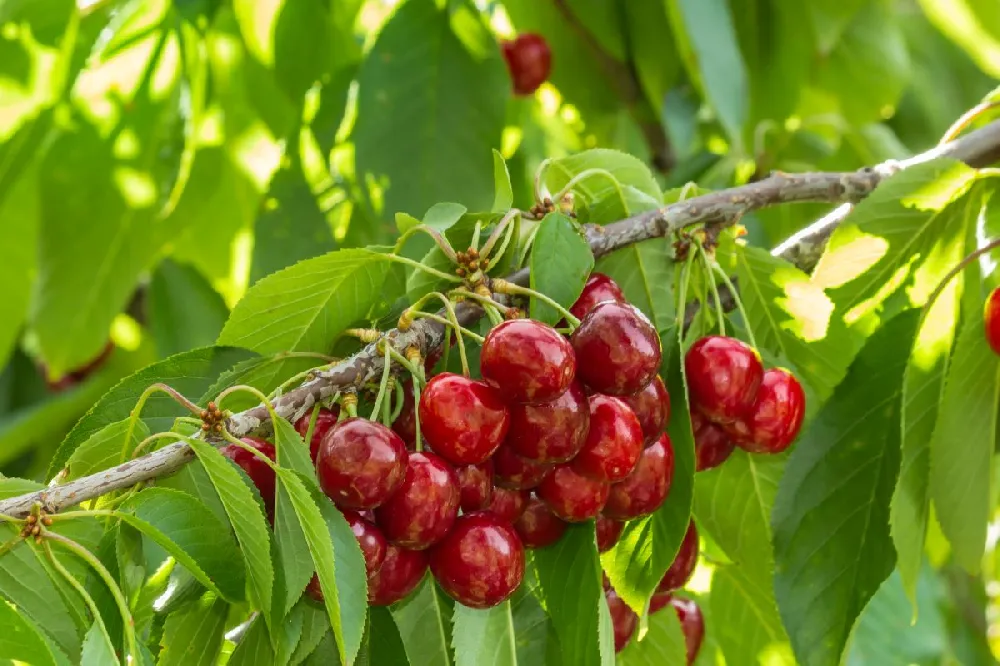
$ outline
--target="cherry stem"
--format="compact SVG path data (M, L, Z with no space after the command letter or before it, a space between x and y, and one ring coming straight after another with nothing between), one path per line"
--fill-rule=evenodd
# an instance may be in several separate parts
M997 239L975 250L965 257L945 275L932 292L925 303L923 309L917 329L919 331L922 327L926 318L936 301L940 296L950 281L970 264L982 255L1000 247L1000 239Z
M739 313L743 321L747 336L751 344L755 349L759 349L753 333L751 324L746 312L744 305L737 289L730 279L726 272L715 260L710 262L713 269L719 276L732 295Z
M200 418L201 409L173 388L163 383L153 383L140 396L130 414L128 426L120 455L120 465L127 461L128 449L136 424L147 400L155 393L160 392L168 395L195 415Z
M443 272L425 265L419 262L400 255L388 254L386 256L392 261L406 265L419 270L443 280L453 283L460 283L464 280L456 275Z
M304 441L307 446L310 445L314 432L320 410L322 406L318 401L313 407L311 414Z
M565 186L553 197L553 201L557 204L576 186L586 179L593 176L600 176L609 180L615 187L619 186L618 181L611 173L604 169L595 168L582 171L569 180Z
M536 170L534 177L534 196L537 203L541 204L543 200L542 189L542 180L544 175L552 161L550 157L542 160Z
M511 227L511 223L515 218L520 216L521 211L515 208L508 211L501 219L488 238L480 253L480 257L489 257L495 245L501 236L505 232Z
M525 243L518 258L517 267L522 267L532 246L541 224L536 224L528 231L528 236L525 240Z
M482 229L482 225L480 221L475 222L474 230L470 248L478 250L479 249L479 245Z
M250 453L266 464L273 470L277 471L279 467L277 463L271 460L267 455L250 445L235 437L225 429L221 434L224 440Z
M418 367L402 354L396 350L391 345L387 345L388 355L397 363L407 370L413 377L413 381L414 385L424 383L424 374L421 367Z
M680 277L680 288L678 293L679 301L676 311L676 322L679 333L679 341L683 347L684 327L684 321L690 277L693 267L694 255L695 253L689 245L687 256Z
M414 402L414 424L415 438L414 443L416 452L422 452L423 448L420 423L419 410L421 391L421 385L417 382L413 382Z
M347 414L348 419L357 417L357 407L358 401L356 393L353 391L349 391L342 396L340 403L342 412Z
M957 138L961 133L979 117L983 114L993 109L1000 107L1000 100L993 100L980 103L970 109L957 119L944 133L938 144L940 146L950 142Z
M135 459L149 444L159 439L186 440L185 436L175 432L168 431L154 434L139 442L133 450L131 455L131 459Z
M494 254L491 247L489 253L483 253L488 259L487 267L484 272L488 272L496 266L505 255L512 239L520 236L521 217L522 219L521 211L518 211L513 223L509 225L506 233L498 251Z
M459 288L451 292L479 303L490 318L493 325L497 325L505 319L501 315L497 306L501 305L491 298L468 290L463 288ZM481 337L480 342L485 341Z
M452 330L450 327L446 329L443 343L442 360L444 368L447 368L450 356L450 351L452 343Z
M397 381L394 386L394 396L393 407L389 417L389 422L390 424L394 422L399 418L405 403L405 396L403 382Z
M379 388L370 418L371 421L376 421L383 410L383 401L385 400L388 383L390 378L391 362L391 346L384 338L379 343L384 349L384 359L383 370Z
M725 318L717 285L713 276L712 264L707 252L704 247L700 242L696 242L698 252L703 261L703 265L705 269L705 278L712 294L715 307L716 317L718 322L719 334L725 337Z
M537 299L545 303L560 313L572 329L576 329L580 325L580 320L569 311L554 300L543 293L503 280L492 280L493 290L499 293L503 293L515 295L521 295Z
M398 253L409 238L419 232L425 233L432 238L438 247L452 263L457 263L457 256L453 247L444 235L439 231L424 224L420 224L404 232L397 241L394 247L394 252Z

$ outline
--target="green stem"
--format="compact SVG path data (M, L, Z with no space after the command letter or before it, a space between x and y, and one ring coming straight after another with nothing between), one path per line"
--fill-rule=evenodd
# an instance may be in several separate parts
M504 256L513 238L519 238L521 222L521 211L517 211L513 224L509 225L507 233L504 235L504 239L499 249L495 254L490 252L488 264L484 272L488 272L496 266Z
M416 261L400 255L387 254L385 256L391 260L411 267L452 283L462 283L464 280L456 275L447 273L430 267Z
M200 417L201 410L197 406L171 387L161 383L154 383L142 393L130 414L128 426L120 456L120 463L126 462L129 451L129 447L136 424L147 400L155 393L160 392L165 393L173 398L180 404L193 413L196 417Z
M450 327L446 329L443 341L442 360L442 364L445 369L447 369L450 356L452 330Z
M475 223L473 235L471 243L471 248L479 250L479 245L482 228L482 224L479 220Z
M185 440L187 438L179 433L169 432L156 433L146 438L136 445L132 453L132 459L136 458L143 450L147 446L151 443L159 439Z
M511 209L504 215L490 235L484 245L480 254L481 257L489 257L496 243L502 234L509 230L514 219L519 216L521 212L517 209ZM503 256L501 251L500 256Z
M414 413L415 435L415 450L421 453L423 449L421 431L419 412L419 408L421 392L421 386L416 382L413 383L414 401Z
M701 243L696 243L698 252L702 259L705 270L705 278L713 297L720 336L725 336L725 320L720 297L716 283L713 274L712 262Z
M394 387L394 394L393 407L389 416L389 422L390 424L394 422L399 418L405 403L405 396L403 382L397 381Z
M416 366L402 354L390 346L387 346L391 358L409 372L414 377L413 385L425 383L423 370L422 366Z
M553 201L557 204L565 197L567 193L584 180L593 176L600 176L609 180L616 188L619 187L618 181L611 173L604 169L595 168L585 170L579 173L575 176L553 197Z
M445 236L438 231L424 224L420 224L403 233L397 241L394 247L394 252L398 253L409 238L419 232L423 232L430 236L438 247L452 263L457 263L457 257L454 249Z
M730 290L744 324L745 329L751 345L756 349L758 348L752 329L750 322L739 294L729 277L719 264L713 261L712 266L715 271L720 277L725 285Z
M460 288L453 291L454 294L460 295L468 299L475 301L481 305L495 326L503 321L504 317L500 313L498 307L499 304L491 298L481 295L463 288ZM480 338L480 342L484 341Z
M494 281L495 286L498 282L502 283L502 288L495 290L501 293L507 293L517 295L521 295L537 299L545 303L560 313L572 329L578 328L580 320L574 316L571 312L546 295L526 287L503 281Z
M310 415L310 418L304 442L307 446L311 446L311 442L314 432L320 410L322 406L318 401L314 405Z
M384 339L380 342L385 349L383 370L380 385L369 421L376 421L378 417L382 412L383 405L390 376L391 364L390 360L391 356L391 345Z
M923 307L917 330L920 331L926 318L934 304L951 280L971 263L984 254L1000 247L1000 239L997 239L980 248L975 250L965 257L943 277L934 290L929 296Z
M525 239L525 243L519 255L517 265L519 267L523 267L525 261L533 245L533 243L540 227L540 224L536 223L530 230L528 233L528 237Z
M680 288L678 293L679 299L679 307L676 309L677 325L681 342L683 344L683 334L687 296L691 273L693 268L693 262L695 254L695 250L689 246L687 256L681 274Z
M542 181L544 174L551 162L551 158L546 158L541 161L535 173L534 180L534 194L536 202L540 204L544 200L541 192L542 188Z

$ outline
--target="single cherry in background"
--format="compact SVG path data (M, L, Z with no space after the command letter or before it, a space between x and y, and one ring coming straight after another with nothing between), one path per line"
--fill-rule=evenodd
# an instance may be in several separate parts
M559 518L540 500L536 496L531 496L519 518L514 523L514 527L526 548L542 548L557 542L566 530L567 523Z
M641 426L636 416L624 401L618 398L601 394L594 394L588 400L590 413L589 428L584 445L570 464L577 473L604 483L612 483L623 480L634 469L642 451L644 439Z
M435 453L455 465L464 465L481 463L491 456L501 444L508 431L510 418L508 408L497 391L483 382L452 373L443 373L432 378L422 392L418 408L422 435Z
M401 438L393 431L378 423L355 417L342 421L328 431L321 441L317 452L316 469L321 488L337 506L355 509L371 509L381 504L395 492L403 482L406 469L407 451Z
M589 430L590 412L587 397L579 383L573 382L563 394L551 401L537 405L514 405L510 407L511 420L506 443L514 453L532 462L545 463L556 463L568 461L578 454L584 443Z
M610 487L606 484L580 475L569 465L559 465L541 482L535 493L557 517L569 522L580 522L597 516L607 501Z
M492 492L492 499L486 511L504 521L511 523L515 522L524 512L530 492L526 490L513 490L501 487L495 487Z
M656 589L657 593L667 593L682 587L690 580L696 566L698 554L698 534L694 521L691 521L688 527L678 552L674 560L662 578Z
M219 449L220 453L238 465L249 477L259 492L263 500L269 521L273 523L274 518L275 502L276 473L269 465L251 452L235 444L229 444ZM276 461L276 449L272 443L256 437L243 437L241 441L264 454L272 461Z
M674 609L680 622L685 638L687 662L689 666L694 663L700 650L704 637L705 626L703 614L695 601L678 597L672 597L668 602Z
M429 551L429 566L439 585L452 598L464 605L473 608L488 608L498 605L511 596L523 579L525 560L522 542L510 524L490 514L475 513L459 517L450 532Z
M607 502L603 511L606 516L619 520L629 520L652 513L663 504L669 493L672 482L674 467L674 456L672 443L667 433L663 433L653 444L643 449L635 469L624 480L611 485Z
M609 518L602 514L597 516L595 523L597 545L599 553L605 552L613 547L618 541L622 533L624 526L623 522Z
M1000 355L1000 287L993 289L987 298L984 307L984 331L986 339L993 352Z
M657 375L661 360L660 340L651 322L633 305L611 302L602 302L597 305L584 317L570 339L578 359L577 376L585 384L597 392L615 396L631 395L643 389Z
M329 430L337 424L339 413L339 406L334 405L333 409L321 408L319 410L313 430L312 438L307 442L310 448L310 454L313 461L315 463L318 453L319 446L322 439ZM312 415L312 411L310 410L296 421L294 425L295 429L304 441L308 434L308 430Z
M600 302L611 301L619 303L626 303L627 299L620 287L611 277L601 273L592 273L588 278L579 297L569 309L574 316L581 319Z
M617 594L615 590L612 588L605 591L605 594L612 620L616 653L621 652L628 643L635 631L639 617Z
M696 341L685 356L685 372L692 405L711 420L720 424L729 423L745 417L752 407L763 376L763 369L759 355L749 346L737 339L720 336L709 336Z
M696 411L691 414L696 457L696 471L705 471L721 465L732 453L737 448L723 428L713 423Z
M482 463L457 468L456 472L460 489L460 506L463 512L471 512L486 509L490 504L493 494L493 484L494 470L492 460L487 460Z
M451 528L456 518L460 500L460 492L458 480L454 470L441 457L429 452L411 452L408 457L404 480L395 493L375 510L376 522L391 543L413 550L425 549L445 536Z
M551 51L543 36L533 33L524 33L512 40L502 42L501 47L513 84L515 95L530 95L543 83L548 79L551 69Z
M415 589L422 579L427 569L428 563L427 552L410 550L389 544L380 570L369 580L368 591L369 604L377 606L387 606L403 599Z
M498 390L507 403L538 404L554 400L567 390L575 375L576 367L576 356L568 340L549 325L529 319L515 319L502 322L489 331L482 346L480 358L480 369L484 381Z
M805 395L800 383L789 371L781 368L772 368L765 371L753 406L745 422L748 427L749 437L740 439L736 442L740 447L750 452L775 454L786 450L798 436L805 415Z
M102 367L110 357L117 347L112 340L108 340L99 354L83 365L69 371L61 377L54 379L50 378L47 364L43 363L39 364L39 370L45 381L47 388L52 392L59 392L67 390L84 381L91 375Z
M651 597L649 609L649 614L651 615L659 611L670 604L670 602L673 597L672 592L655 592Z
M655 442L668 423L670 414L670 398L664 383L661 377L656 376L646 387L637 393L622 398L634 412L640 423L647 445Z
M529 490L539 485L542 481L552 470L552 465L533 462L519 456L512 451L511 447L505 444L498 449L493 458L495 475L494 480L496 486L516 490Z

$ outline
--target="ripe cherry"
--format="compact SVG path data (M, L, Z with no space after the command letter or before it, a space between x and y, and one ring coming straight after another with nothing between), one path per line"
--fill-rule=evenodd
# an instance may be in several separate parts
M696 411L691 414L691 420L694 438L696 457L696 471L704 471L721 465L732 453L736 447L722 427L713 423Z
M589 398L590 426L584 446L570 464L577 473L605 483L612 483L622 480L634 469L643 449L643 432L637 417L623 400L602 394L595 394Z
M458 518L450 532L428 552L430 569L441 587L449 596L465 606L476 608L488 608L498 605L511 596L523 579L525 560L522 542L510 524L490 514L475 513Z
M698 550L698 536L695 523L691 521L686 532L679 550L673 562L662 578L656 589L657 592L670 592L684 586L692 576L697 562Z
M1000 287L993 289L986 300L984 307L984 330L986 339L993 352L1000 355Z
M721 424L735 421L744 417L752 407L763 376L763 368L758 354L749 346L737 339L719 336L711 336L699 339L687 353L685 359L686 377L692 404L711 420Z
M478 464L491 456L506 436L509 425L509 412L499 393L487 384L452 373L443 373L431 379L420 396L419 415L422 435L434 451L443 458L456 465Z
M219 449L221 454L231 460L247 474L259 492L263 500L269 521L273 524L275 505L275 494L276 474L273 469L251 452L244 449L235 444L229 444ZM276 450L273 444L262 439L251 437L243 437L241 441L264 454L272 461L276 461Z
M597 516L596 521L596 539L599 553L603 553L611 549L618 542L624 527L624 523L620 521L609 518L602 514Z
M693 664L700 650L703 641L705 628L703 615L699 607L693 600L676 597L672 597L669 602L677 614L685 637L687 665Z
M523 33L513 40L502 42L502 52L512 79L514 91L517 95L527 95L532 93L543 83L547 80L551 69L551 51L545 39L540 35L532 33Z
M69 371L57 379L50 378L47 364L43 363L39 364L39 370L44 378L47 388L52 392L60 392L68 389L84 381L103 366L116 348L116 346L112 340L108 340L99 354L83 365Z
M322 439L331 428L337 424L339 413L339 406L334 406L334 409L321 408L318 412L311 439L308 443L310 448L311 457L314 463L317 457L319 446ZM295 429L304 440L307 435L312 414L310 410L296 421L294 425Z
M494 473L492 459L479 464L461 467L456 470L460 491L460 506L463 512L471 512L486 509L490 504L493 493L493 479Z
M662 378L656 376L646 387L636 394L622 398L634 412L640 423L646 443L651 445L663 431L669 419L670 413L670 399Z
M650 602L649 611L650 615L657 612L668 605L669 605L672 598L672 592L657 592L652 595Z
M428 452L411 452L407 463L404 481L396 492L375 511L376 521L389 541L402 547L414 550L425 549L445 536L451 528L457 515L460 499L460 491L457 477L453 469L439 456Z
M395 492L403 482L407 457L405 445L398 435L386 427L378 423L355 417L344 420L328 431L321 441L317 454L316 467L318 479L321 487L334 503L341 507L356 509L369 509L381 504Z
M486 511L509 523L513 523L523 514L530 492L526 490L512 490L500 487L494 487L492 495L492 499Z
M661 360L661 349L659 337L651 322L637 309L631 305L612 302L603 302L594 307L581 321L580 325L571 336L571 343L580 362L577 369L578 379L597 392L618 396L634 394L644 388L657 373Z
M607 501L610 487L606 484L580 475L568 465L557 466L541 483L536 490L537 495L557 517L569 522L579 522L596 517Z
M403 398L403 404L397 417L392 424L392 430L398 434L404 442L408 449L412 450L415 445L416 435L416 409L412 385L412 381L407 380L402 384Z
M368 591L369 604L377 606L388 606L408 596L420 583L427 568L427 554L423 551L409 550L390 544L387 548L385 558L379 571L369 580Z
M530 461L542 463L555 463L568 461L577 455L583 446L589 429L590 413L587 398L580 384L575 381L563 394L551 401L537 405L511 405L511 423L506 442L514 453Z
M576 369L576 358L572 347L567 339L550 326L530 319L515 319L502 322L489 331L482 346L480 360L480 369L484 381L498 390L508 403L540 404L554 400L565 392L574 378Z
M616 653L623 650L633 635L637 625L638 616L617 594L613 587L605 592L606 597L613 625L615 648Z
M608 500L603 511L606 516L619 520L628 520L652 513L663 504L670 490L674 467L674 456L672 444L668 434L664 433L652 445L643 449L638 463L633 471L622 481L611 485Z
M532 462L521 457L514 453L510 446L504 445L499 448L493 458L495 474L495 485L510 489L525 490L535 488L552 471L552 465Z
M558 518L544 503L535 496L530 496L521 515L514 523L514 527L526 548L542 548L552 544L559 540L565 531L567 523Z
M365 560L366 569L369 580L380 568L385 558L388 544L384 536L377 526L358 513L350 510L341 510L351 528L358 542Z
M736 443L749 452L775 454L786 450L799 434L805 413L805 395L799 382L788 370L773 367L765 372L753 406L746 421L749 431L749 438L741 438Z
M570 312L580 320L600 302L609 301L621 303L626 303L627 299L619 286L613 279L602 273L592 273L587 280L580 295L570 308Z

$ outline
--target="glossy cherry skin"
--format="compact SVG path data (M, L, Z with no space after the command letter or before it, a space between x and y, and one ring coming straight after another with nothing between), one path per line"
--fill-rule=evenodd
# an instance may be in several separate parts
M513 526L491 514L474 513L459 517L450 532L429 551L429 566L439 585L448 595L463 605L473 608L488 608L498 605L510 597L522 581L525 567L524 547Z
M492 495L492 501L485 511L509 523L513 523L523 514L530 492L526 490L512 490L500 487L494 487Z
M691 416L696 456L696 471L705 471L721 465L732 453L736 447L724 429L708 420L698 412L693 412Z
M565 392L574 378L576 369L576 356L568 340L550 326L530 319L514 319L502 322L489 331L482 346L480 358L480 371L485 382L497 389L507 403L539 404L553 400Z
M634 412L641 425L646 444L652 444L663 431L668 422L670 414L670 398L663 381L661 377L656 376L646 387L636 394L622 398Z
M337 424L339 413L339 406L334 406L334 409L321 408L318 412L311 440L308 442L312 459L315 464L318 453L319 446L322 439L329 430ZM307 436L312 413L311 415L311 410L296 421L294 425L295 429L304 440Z
M993 289L986 300L984 307L984 333L987 341L994 353L1000 355L1000 287Z
M493 458L495 474L494 485L505 488L519 490L527 490L536 487L552 471L553 465L537 463L524 459L512 451L511 447L504 445L499 448Z
M805 415L805 395L799 382L788 370L773 367L765 372L752 409L746 421L749 431L749 437L738 439L737 444L749 452L775 454L786 450L798 436Z
M672 444L668 434L664 432L652 445L643 449L638 463L633 471L622 481L611 485L608 499L603 511L606 516L619 520L630 520L653 512L662 505L669 493L672 481L674 468L674 456Z
M501 47L513 84L515 95L530 95L543 83L547 80L551 69L551 51L545 39L540 35L532 33L523 33L513 40L502 42Z
M611 301L619 303L626 303L627 299L618 284L610 277L601 273L592 273L587 280L579 297L569 309L574 316L581 319L600 302Z
M444 459L456 465L478 464L489 458L501 444L509 427L510 416L506 405L497 391L485 383L451 373L441 373L430 380L421 395L419 406L421 433L433 450Z
M396 545L413 550L422 550L443 538L451 528L457 516L460 500L460 489L456 473L441 457L429 452L411 452L406 466L405 479L395 494L375 510L376 521L389 541Z
M657 374L661 361L661 350L660 341L655 329L648 319L637 309L631 305L612 302L603 302L594 307L581 321L580 325L571 336L571 342L578 359L577 377L585 384L597 392L616 396L631 395L643 389Z
M584 444L589 429L590 413L587 397L579 383L573 382L563 394L551 401L537 405L514 405L510 406L511 422L506 441L514 453L528 460L541 463L556 463L568 461L577 455Z
M692 520L689 525L675 559L662 578L656 589L657 592L666 593L683 587L690 579L696 566L698 554L698 536L695 524Z
M412 382L408 380L402 384L403 398L403 404L397 417L393 422L391 427L393 431L397 433L404 442L409 450L413 450L415 445L416 433L416 409L412 386Z
M672 597L669 602L676 612L682 628L685 638L687 662L689 666L694 663L700 650L704 637L705 626L703 614L695 601L677 597Z
M711 420L721 424L729 423L744 417L752 407L763 376L763 368L758 354L749 346L737 339L720 336L709 336L696 341L685 356L686 377L692 405Z
M595 523L596 529L596 539L599 553L603 553L612 548L616 544L620 537L624 527L624 523L607 517L602 514L597 516Z
M628 643L635 631L638 620L636 613L619 597L614 589L609 589L605 593L613 625L615 646L615 653L621 652Z
M246 472L262 497L269 520L273 523L275 506L275 494L276 474L274 470L252 453L234 444L230 444L219 448L220 453L231 460ZM240 440L264 454L272 461L276 461L276 450L273 444L262 439L251 437L245 437Z
M366 519L360 514L351 510L341 510L351 528L358 542L365 560L367 574L370 579L380 568L385 559L388 544L383 534L375 524Z
M607 501L610 487L606 484L580 475L568 465L562 465L555 468L541 483L536 490L537 495L556 516L568 522L579 522L596 517Z
M636 416L623 400L602 394L594 394L589 398L590 422L589 430L583 447L570 464L577 473L604 483L612 483L623 480L635 468L643 448L644 439L641 426Z
M371 509L381 504L393 494L402 484L406 467L407 453L404 443L398 435L388 428L378 423L355 417L344 420L328 431L321 440L316 459L316 471L321 488L334 503L340 507L356 509Z
M490 504L493 494L493 483L494 471L492 459L479 464L461 467L456 470L460 491L460 507L465 513L486 509Z
M540 500L534 496L530 496L521 515L514 523L514 527L526 548L542 548L557 542L566 530L567 523L559 518Z
M425 551L409 550L390 544L387 548L385 558L379 572L369 579L368 592L369 604L377 606L387 606L403 599L415 589L422 579L428 565L428 557Z

